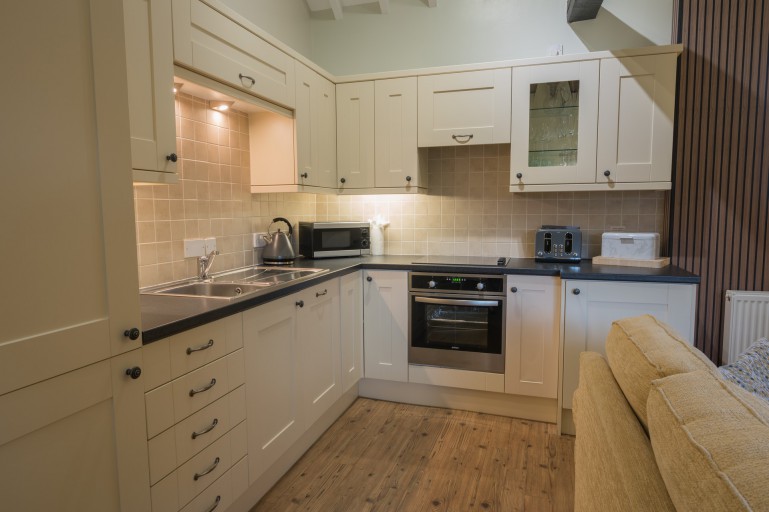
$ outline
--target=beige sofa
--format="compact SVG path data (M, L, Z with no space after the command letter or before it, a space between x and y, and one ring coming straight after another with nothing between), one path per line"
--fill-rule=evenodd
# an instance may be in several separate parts
M722 379L715 366L700 352L678 337L668 326L648 315L614 322L607 339L606 357L586 351L580 358L580 382L574 397L574 415L576 427L575 456L575 511L729 511L742 510L769 511L769 403Z

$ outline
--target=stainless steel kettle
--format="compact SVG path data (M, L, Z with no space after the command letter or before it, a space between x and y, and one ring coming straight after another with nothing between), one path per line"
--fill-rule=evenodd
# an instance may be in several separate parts
M276 265L287 265L293 263L295 258L295 254L289 237L293 234L293 229L290 223L287 219L280 217L275 217L268 228L268 233L262 237L267 243L262 252L262 257L265 264ZM284 222L288 227L288 234L281 232L279 227L276 232L270 232L270 228L274 222Z

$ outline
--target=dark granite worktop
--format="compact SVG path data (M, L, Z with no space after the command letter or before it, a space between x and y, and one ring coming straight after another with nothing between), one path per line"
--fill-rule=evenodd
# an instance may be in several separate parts
M423 257L417 256L367 256L363 257L312 260L298 259L293 266L304 268L322 268L330 271L311 279L276 289L271 289L230 302L214 299L141 294L141 308L143 343L146 344L249 309L272 300L289 295L311 286L362 269L399 270L429 272L447 272L557 276L566 279L672 283L679 284L697 284L701 281L698 276L671 265L660 269L596 265L585 259L579 264L538 263L531 259L511 259L507 266L491 267L477 267L440 264L414 264Z

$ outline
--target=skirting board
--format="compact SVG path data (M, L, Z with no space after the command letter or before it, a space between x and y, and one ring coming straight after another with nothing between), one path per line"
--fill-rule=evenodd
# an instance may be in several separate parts
M557 415L557 400L489 392L412 383L397 382L372 379L362 379L359 384L360 396L368 398L419 405L464 410L551 423L556 423Z
M573 414L572 409L562 409L561 426L561 434L576 435L576 429L575 424L573 420Z
M605 265L624 266L652 268L662 268L670 265L670 258L666 257L654 259L645 260L621 258L598 256L594 256L592 260L593 264Z

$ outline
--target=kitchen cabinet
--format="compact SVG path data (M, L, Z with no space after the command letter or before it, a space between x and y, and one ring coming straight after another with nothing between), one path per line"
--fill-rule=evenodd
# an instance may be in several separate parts
M598 132L597 174L596 179L599 183L658 183L668 189L671 178L672 152L674 129L677 54L666 54L601 60Z
M533 184L595 183L599 80L599 60L513 67L512 92L511 163L511 188Z
M340 338L341 360L341 388L344 393L355 385L363 376L363 283L361 270L340 278Z
M379 379L404 382L408 382L408 288L407 273L403 271L389 271L367 270L363 272L364 278L364 374L367 379Z
M649 51L630 51L627 56L603 57L573 62L558 62L513 68L512 103L511 192L527 192L590 190L651 190L670 189L675 98L676 66L680 47L654 47L655 54L642 54Z
M223 13L220 4L198 0L172 0L173 12L173 37L174 59L178 64L232 86L288 108L293 108L295 103L295 82L294 59L265 41L254 32L254 27L244 20L234 21Z
M505 393L556 399L558 395L558 372L560 309L560 279L556 277L515 275L508 275L507 279L505 377Z
M582 351L594 351L605 355L605 341L613 321L627 317L650 314L673 327L686 341L693 342L696 301L696 284L679 284L574 280L566 280L562 282L563 304L563 331L562 335L563 351L562 407L568 410L572 409L572 396L578 385L579 356Z
M330 280L284 298L273 301L243 313L243 327L245 351L249 470L251 484L295 443L308 428L342 395L340 363L341 352L339 334L340 309L338 280Z
M337 185L336 130L336 97L334 84L306 66L297 61L296 66L296 109L297 179L296 183L309 186L336 189Z
M425 190L427 186L427 149L417 147L417 77L403 78L341 84L337 85L338 165L339 193L411 193Z
M339 188L345 190L371 188L375 187L375 167L374 163L375 149L374 81L341 84L336 85L337 107L337 144Z
M418 146L424 147L509 143L511 139L510 127L511 115L511 68L502 68L468 72L427 75L418 77Z
M129 116L131 136L131 156L134 181L159 182L176 182L176 137L173 86L173 47L171 27L171 3L160 0L123 0L126 47L127 82L129 97Z
M2 146L5 168L15 170L5 174L1 215L24 220L2 231L5 246L20 253L3 277L3 301L0 341L0 488L4 510L91 510L142 512L150 508L142 379L127 377L125 370L142 366L138 279L131 175L131 154L123 3L81 0L66 3L47 2L41 11L40 4L18 3L0 35L3 48L25 48L5 54L4 63L16 79L4 81L4 89L13 99L4 106ZM18 123L22 119L45 119L44 123ZM55 265L51 264L51 247L57 247ZM56 34L54 39L29 34ZM56 94L51 94L52 76L55 80ZM40 151L40 141L45 140L46 150Z

